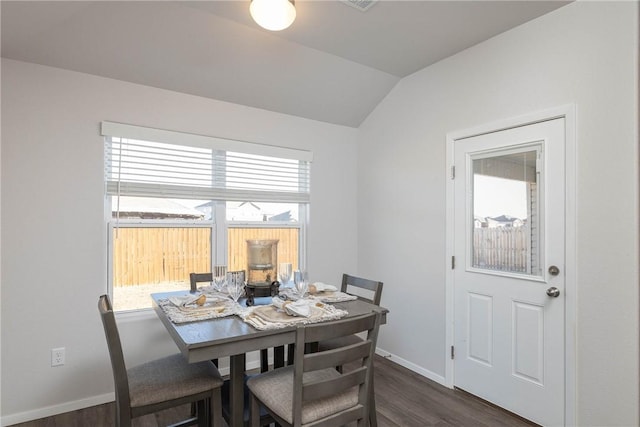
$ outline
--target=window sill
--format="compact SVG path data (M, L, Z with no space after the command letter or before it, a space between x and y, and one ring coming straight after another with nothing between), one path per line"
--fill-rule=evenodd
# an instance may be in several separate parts
M154 310L151 308L145 308L147 309L132 310L117 312L115 313L117 320L125 323L130 322L135 322L143 320L147 320L157 317Z

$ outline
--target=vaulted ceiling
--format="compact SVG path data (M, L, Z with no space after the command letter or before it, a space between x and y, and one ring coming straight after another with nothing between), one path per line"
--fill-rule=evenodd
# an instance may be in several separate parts
M356 128L402 78L453 54L567 4L567 1L400 1L380 0L364 12L338 0L296 0L297 18L290 28L277 33L259 28L248 15L249 1L3 1L1 7L1 52L3 57L108 77Z

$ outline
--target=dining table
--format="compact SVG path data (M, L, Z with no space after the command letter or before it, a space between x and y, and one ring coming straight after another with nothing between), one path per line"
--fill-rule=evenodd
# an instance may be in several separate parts
M229 400L228 423L230 427L239 427L245 425L244 381L246 366L246 353L263 349L281 347L295 342L296 325L274 329L260 330L244 321L242 317L237 315L179 323L172 321L161 304L171 297L189 295L189 290L180 291L153 293L151 296L154 310L188 363L194 363L228 356L230 361L229 368ZM343 319L368 313L375 309L382 310L381 324L385 324L388 310L360 299L331 303L334 307L347 312ZM256 304L270 304L271 298L257 298ZM246 307L246 298L240 298L238 302L241 307ZM337 320L326 320L329 322Z

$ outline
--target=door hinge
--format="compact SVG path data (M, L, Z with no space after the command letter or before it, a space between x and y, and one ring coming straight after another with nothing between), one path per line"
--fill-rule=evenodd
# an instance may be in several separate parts
M455 256L452 256L451 259L451 269L455 269Z
M455 179L455 166L451 166L451 178L452 180Z
M454 346L451 346L450 353L451 359L454 359L455 355L455 353Z

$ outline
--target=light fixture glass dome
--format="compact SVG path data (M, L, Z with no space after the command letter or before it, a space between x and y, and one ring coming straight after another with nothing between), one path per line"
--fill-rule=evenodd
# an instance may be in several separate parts
M296 17L296 11L293 0L252 0L250 6L250 13L255 22L262 27L268 30L275 31L279 31L287 28L292 24Z

